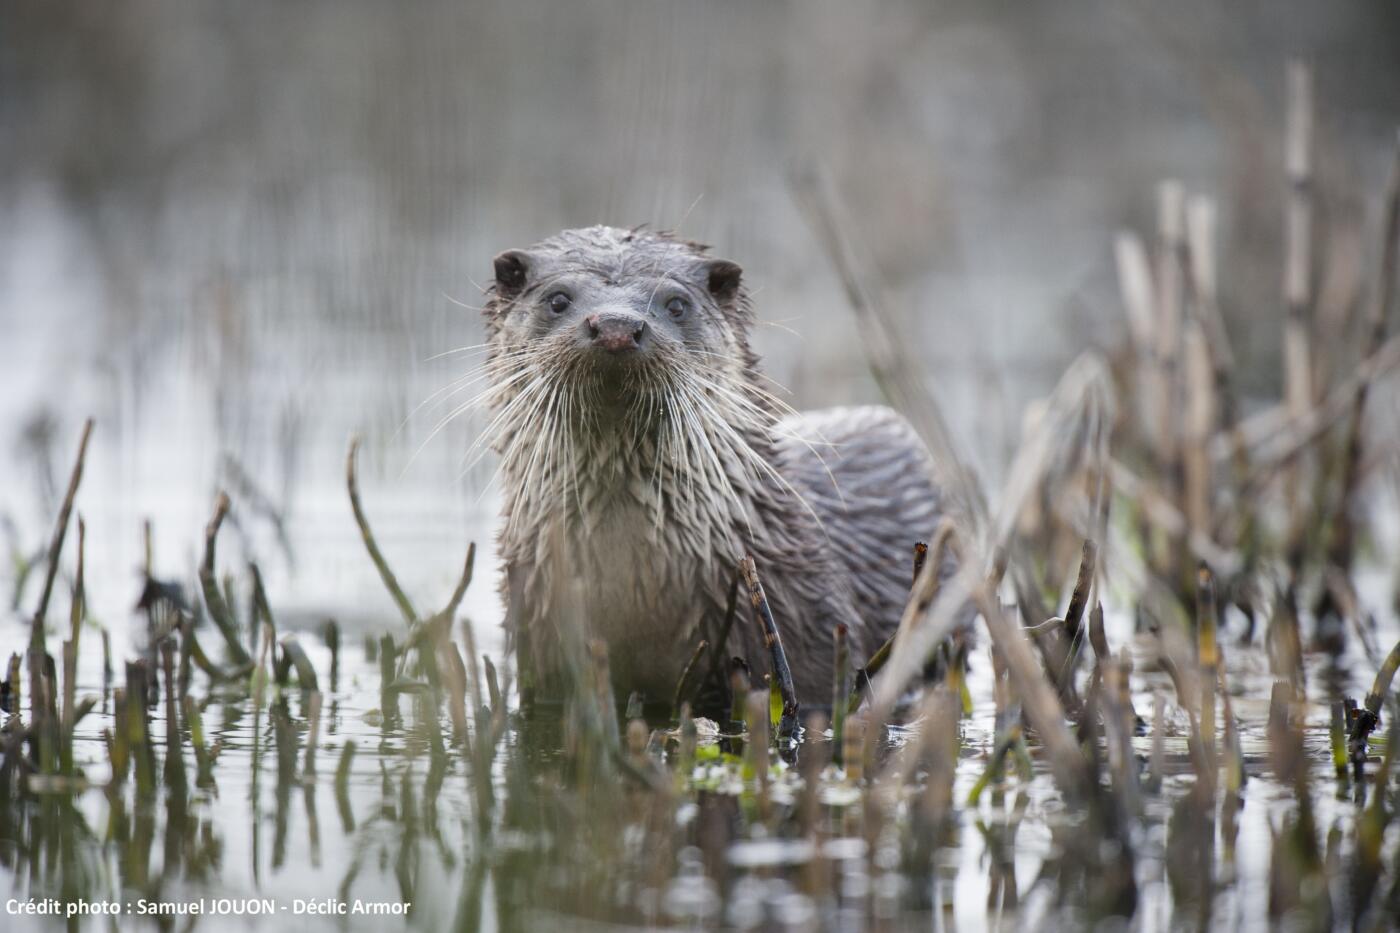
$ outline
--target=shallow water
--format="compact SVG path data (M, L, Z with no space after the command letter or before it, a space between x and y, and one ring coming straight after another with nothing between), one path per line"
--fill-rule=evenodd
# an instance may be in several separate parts
M470 762L450 743L445 757L435 759L421 699L403 696L397 717L380 710L379 674L358 638L347 636L335 689L329 689L330 654L313 632L300 635L325 689L314 776L307 774L301 737L296 779L279 782L274 731L266 707L256 714L244 691L214 691L203 714L208 741L222 742L213 787L181 794L163 788L143 809L134 803L130 782L124 795L130 838L103 845L114 810L97 788L75 796L76 813L70 837L33 840L25 859L8 840L0 876L8 898L56 895L58 880L82 869L75 890L87 899L215 906L215 898L269 898L277 911L265 928L370 929L406 924L416 928L548 929L670 922L806 930L819 918L828 929L888 928L1011 929L1085 918L1073 899L1061 904L1054 884L1038 878L1060 854L1055 834L1076 824L1038 760L1035 780L984 793L977 807L963 806L994 742L992 680L985 643L971 656L972 715L964 719L953 795L959 814L951 843L937 851L931 875L909 877L895 847L869 839L865 798L831 769L823 776L816 851L808 841L769 837L753 814L752 784L737 798L724 865L709 864L698 846L705 813L746 786L731 778L718 791L660 804L624 784L590 792L560 782L559 729L514 718L491 768L495 805L485 829ZM1267 929L1271 830L1296 805L1291 788L1276 783L1267 762L1268 668L1261 649L1226 639L1226 657L1248 774L1231 867L1223 837L1215 843L1213 919L1220 929ZM1144 816L1133 837L1139 897L1135 929L1171 929L1200 908L1176 903L1166 876L1170 810L1195 782L1185 751L1184 718L1172 703L1163 792L1144 795ZM1334 674L1325 674L1321 656L1309 661L1310 710L1305 740L1320 834L1341 826L1341 853L1350 845L1353 804L1337 791L1328 751L1326 702L1337 685L1352 696L1364 694L1374 669L1356 650ZM110 691L104 689L97 637L85 632L78 691L103 698L78 730L77 764L99 786L110 774L101 731L112 726ZM1149 720L1155 691L1172 698L1171 682L1161 672L1144 672L1151 652L1123 616L1110 616L1110 643L1135 645L1132 703ZM297 903L354 900L413 903L409 918L296 915ZM169 928L244 929L247 917L206 915L176 920ZM795 807L800 792L799 766L774 779L773 802ZM347 740L358 746L342 800L335 788L336 763ZM292 687L285 694L292 724L304 731L308 696ZM158 762L165 752L163 703L151 709ZM0 629L1 644L22 647L26 632L14 619ZM58 922L6 916L5 929L56 928ZM488 625L477 625L484 651L501 660ZM812 889L804 879L816 864L832 884ZM1377 634L1384 645L1397 637L1393 620ZM1135 738L1135 752L1145 761L1152 739ZM193 694L205 696L205 678L197 673ZM891 735L897 747L919 726ZM188 743L181 747L191 774L195 765ZM127 918L125 926L172 922ZM78 928L102 929L106 922L92 918ZM810 735L804 749L830 744ZM664 852L651 849L657 838L670 841Z

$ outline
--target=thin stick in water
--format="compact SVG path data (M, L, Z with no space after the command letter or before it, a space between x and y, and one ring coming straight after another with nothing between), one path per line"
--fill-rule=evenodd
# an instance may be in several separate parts
M779 725L779 736L790 737L797 727L798 705L790 667L782 645L781 637L762 587L753 557L747 554L741 561L740 568L749 591L755 618L763 635L765 646L769 652L773 675L782 697L783 709Z

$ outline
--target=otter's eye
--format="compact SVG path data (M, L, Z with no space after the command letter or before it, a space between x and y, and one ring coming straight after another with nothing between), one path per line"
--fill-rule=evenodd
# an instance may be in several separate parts
M681 320L685 318L690 309L690 303L683 297L677 296L670 299L666 304L666 308L671 317L675 320Z
M547 303L551 311L556 314L561 314L568 309L572 301L569 295L561 291L562 292L556 292L549 296Z

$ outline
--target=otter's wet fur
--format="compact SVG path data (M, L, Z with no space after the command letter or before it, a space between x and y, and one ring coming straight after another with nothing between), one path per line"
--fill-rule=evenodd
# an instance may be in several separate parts
M591 638L605 641L617 695L640 691L648 701L669 701L694 646L720 631L738 559L753 554L790 661L799 701L821 706L831 702L835 626L845 623L857 663L894 631L909 590L911 545L933 533L942 508L934 465L912 428L890 408L869 406L794 413L766 387L748 337L755 318L737 264L708 256L706 247L663 233L598 226L563 232L529 248L499 254L485 309L491 422L485 439L500 453L504 508L499 534L509 630L520 652L522 680L543 696L561 691L571 657ZM743 594L723 656L745 656L757 680L769 667Z

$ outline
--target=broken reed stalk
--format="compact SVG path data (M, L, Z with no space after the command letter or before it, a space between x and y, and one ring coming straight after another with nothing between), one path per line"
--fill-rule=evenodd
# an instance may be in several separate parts
M789 177L797 203L843 286L850 307L861 326L857 328L867 362L878 385L896 409L906 416L947 472L946 485L956 512L964 513L975 522L985 517L985 505L962 458L958 457L949 427L934 396L930 393L921 372L905 351L908 341L900 337L907 329L887 304L875 280L857 261L854 241L846 234L857 227L845 217L829 179L824 172L816 171Z
M760 819L767 819L770 810L769 775L769 747L770 743L769 690L757 690L749 693L745 702L745 718L750 740L746 748L747 763L755 778Z
M319 739L322 698L320 691L313 689L309 698L307 717L308 723L307 741L303 772L309 780L314 780L315 770L315 757Z
M338 622L333 618L326 621L323 631L324 642L331 654L330 675L330 687L332 694L338 690L339 669L339 657L341 642L341 634Z
M482 692L480 671L484 665L478 663L478 655L473 628L469 619L463 618L461 626L465 649L464 672L469 672L468 685L472 693L473 707L479 710L484 702L484 698L498 697L493 692L495 672L488 658L483 659L488 682L486 694ZM492 710L497 709L497 703L492 699Z
M1023 710L1046 750L1051 770L1067 799L1076 802L1085 801L1091 784L1084 759L1065 722L1064 709L1053 686L1043 672L1024 634L1005 616L993 587L985 584L975 595L992 639L1005 660L1012 684L1020 698Z
M252 596L254 625L265 624L270 630L272 636L276 638L278 630L265 589L259 566L256 561L249 561L248 568L252 583ZM277 660L274 653L274 665Z
M1186 320L1183 342L1185 401L1183 423L1183 511L1191 530L1209 535L1213 533L1211 459L1209 455L1209 442L1216 428L1216 387L1207 335L1197 314Z
M1400 134L1397 134L1396 147L1392 161L1385 200L1381 252L1378 276L1368 308L1362 358L1375 356L1384 347L1388 313L1396 291L1400 264ZM1343 463L1339 473L1341 486L1338 507L1334 517L1328 549L1329 564L1343 570L1350 570L1355 544L1355 533L1352 513L1354 496L1359 485L1363 448L1364 417L1371 383L1363 379L1357 383L1352 401L1343 454Z
M506 723L506 711L503 701L502 689L498 681L496 669L489 655L482 655L482 666L484 670L492 719L493 736L492 741L493 747L503 733ZM508 680L505 689L509 690Z
M403 591L378 546L362 507L358 487L356 460L361 438L354 436L350 442L346 463L347 486L353 513L367 551L381 578L408 625L412 627L420 618L410 601ZM469 555L475 552L469 548Z
M1237 721L1234 715L1231 697L1227 682L1223 649L1219 649L1220 663L1218 669L1217 689L1221 699L1224 730L1224 752L1226 756L1226 789L1231 794L1238 795L1248 778L1245 766Z
M7 676L5 683L7 704L3 709L7 712L19 713L22 707L22 691L21 676L22 662L19 653L12 653L8 661Z
M887 663L899 639L908 637L907 633L915 627L938 596L941 583L941 572L947 549L954 544L954 526L952 520L946 517L939 522L931 543L917 542L914 547L914 573L910 593L895 632L881 645L862 668L856 669L854 686L847 702L847 715L853 714L858 710L870 687L871 682Z
M927 557L929 549L928 543L922 541L918 541L914 543L913 554L913 567L911 581L911 587L917 582Z
M982 773L969 792L967 799L968 806L976 807L984 790L996 780L1000 779L1006 757L1017 743L1022 740L1023 730L1019 722L1010 726L997 740Z
M1288 184L1285 235L1284 282L1285 315L1283 333L1284 405L1293 423L1305 418L1314 404L1313 389L1310 306L1313 114L1310 73L1305 65L1295 60L1288 65L1285 152L1285 168ZM1308 516L1303 504L1302 486L1305 481L1301 461L1295 458L1284 471L1284 491L1289 520L1284 552L1292 574L1298 574L1306 546Z
M166 749L164 768L164 781L169 787L185 788L186 776L179 726L175 657L175 643L173 638L167 637L160 643L161 666L165 693Z
M192 746L196 761L196 785L203 788L212 784L212 771L213 759L205 745L205 739L202 718L197 701L187 693L182 699L181 707L185 726L190 735Z
M748 589L756 623L759 627L769 654L772 674L782 698L782 711L778 732L780 737L787 738L793 735L797 727L798 705L790 667L782 645L781 636L763 590L754 559L751 555L745 555L740 564L741 571Z
M317 675L314 667L294 634L288 633L280 639L280 649L283 656L296 671L300 689L313 692L319 693L319 685Z
M709 671L706 680L723 685L728 680L726 648L737 612L739 590L742 574L740 565L736 565L731 578L731 584L727 598L726 609L718 637L711 640Z
M61 730L61 764L64 775L71 775L73 762L73 733L77 715L76 708L77 664L79 653L81 626L86 609L85 598L85 522L80 514L78 520L77 565L70 610L70 638L63 643L63 700Z
M1191 459L1187 464L1187 517L1195 523L1204 519L1211 527L1193 523L1192 534L1210 539L1218 531L1213 513L1213 459L1208 448L1216 430L1230 440L1232 479L1235 487L1239 525L1235 538L1250 559L1254 550L1255 508L1243 507L1238 492L1246 484L1250 471L1247 443L1239 421L1240 407L1232 376L1236 360L1218 301L1218 280L1216 258L1216 206L1209 198L1197 195L1187 200L1188 269L1194 310L1193 320L1199 327L1213 382L1208 390L1204 382L1193 382L1189 423L1193 430Z
M1349 759L1347 747L1348 721L1348 707L1355 704L1353 699L1349 704L1348 700L1339 699L1330 704L1329 738L1334 770L1339 782L1346 783L1349 777Z
M45 639L44 624L75 499L81 480L89 441L95 420L88 418L84 423L77 455L46 555L46 571L38 605L32 620L30 644L30 650L42 655L45 650Z
M1137 390L1131 393L1138 402L1137 413L1142 424L1152 425L1158 409L1155 393L1160 390L1155 363L1155 300L1153 296L1153 278L1147 250L1141 238L1133 231L1121 231L1115 239L1115 261L1120 292L1134 352L1138 363L1133 368Z
M688 701L692 692L691 682L699 661L708 649L709 643L705 640L700 640L684 668L678 681L674 694L672 708L672 715L678 717L682 708Z
M226 493L220 492L216 500L214 513L206 527L204 554L198 573L206 604L210 617L224 638L230 656L238 667L250 664L252 659L238 637L235 618L220 588L215 570L216 542L219 531L230 506L230 501Z
M81 628L86 612L85 556L86 542L86 532L85 521L80 513L78 521L77 562L70 611L70 639L76 652L80 644Z
M1397 671L1400 667L1400 642L1397 641L1378 670L1370 690L1363 701L1363 707L1357 711L1352 721L1348 749L1358 783L1363 775L1369 737L1379 724L1381 709Z
M440 614L449 618L454 617L473 578L476 548L474 541L469 543L468 549L462 573L454 590L447 604Z
M1284 376L1286 405L1294 418L1305 416L1312 403L1312 365L1310 357L1311 330L1309 318L1311 283L1313 110L1311 72L1305 64L1292 60L1287 68L1287 100L1285 154L1285 170L1288 182L1283 289L1285 304L1284 344Z
M1184 191L1180 181L1166 179L1158 187L1158 249L1156 259L1154 299L1154 332L1153 359L1156 384L1152 396L1156 408L1152 415L1152 442L1160 475L1167 478L1167 497L1174 502L1178 501L1175 479L1179 474L1178 404L1183 301ZM1160 542L1154 552L1154 561L1161 572L1169 559L1161 549Z
M1138 811L1139 791L1139 767L1132 745L1136 717L1131 702L1129 678L1130 666L1126 649L1119 658L1105 656L1100 665L1101 670L1099 699L1103 705L1104 738L1107 749L1115 800L1118 806L1117 819L1121 827L1127 827Z
M839 765L850 694L848 626L843 623L836 626L834 630L834 676L831 726L832 732L832 746L836 753L833 761Z
M1217 641L1217 613L1213 576L1208 566L1203 562L1198 565L1197 638L1197 663L1201 670L1199 720L1205 762L1210 773L1201 777L1209 779L1212 789L1216 781L1216 760L1215 693L1220 659Z
M154 794L155 786L154 751L151 744L149 729L148 698L150 679L146 659L126 662L126 689L127 735L131 756L134 761L138 795L144 799Z
M1083 633L1081 626L1094 578L1098 550L1092 539L1086 538L1083 543L1080 562L1075 585L1064 618L1064 635L1068 641L1057 679L1057 689L1062 700L1066 700L1074 695L1074 680L1075 668Z
M454 741L465 745L470 756L469 738L467 734L467 713L466 708L467 674L465 665L455 644L444 633L439 649L439 657L447 659L442 672L448 691L448 705L449 715L452 722Z
M730 709L729 718L731 726L742 730L744 717L743 706L744 699L752 687L750 672L742 658L736 656L731 659L728 677L730 693Z

